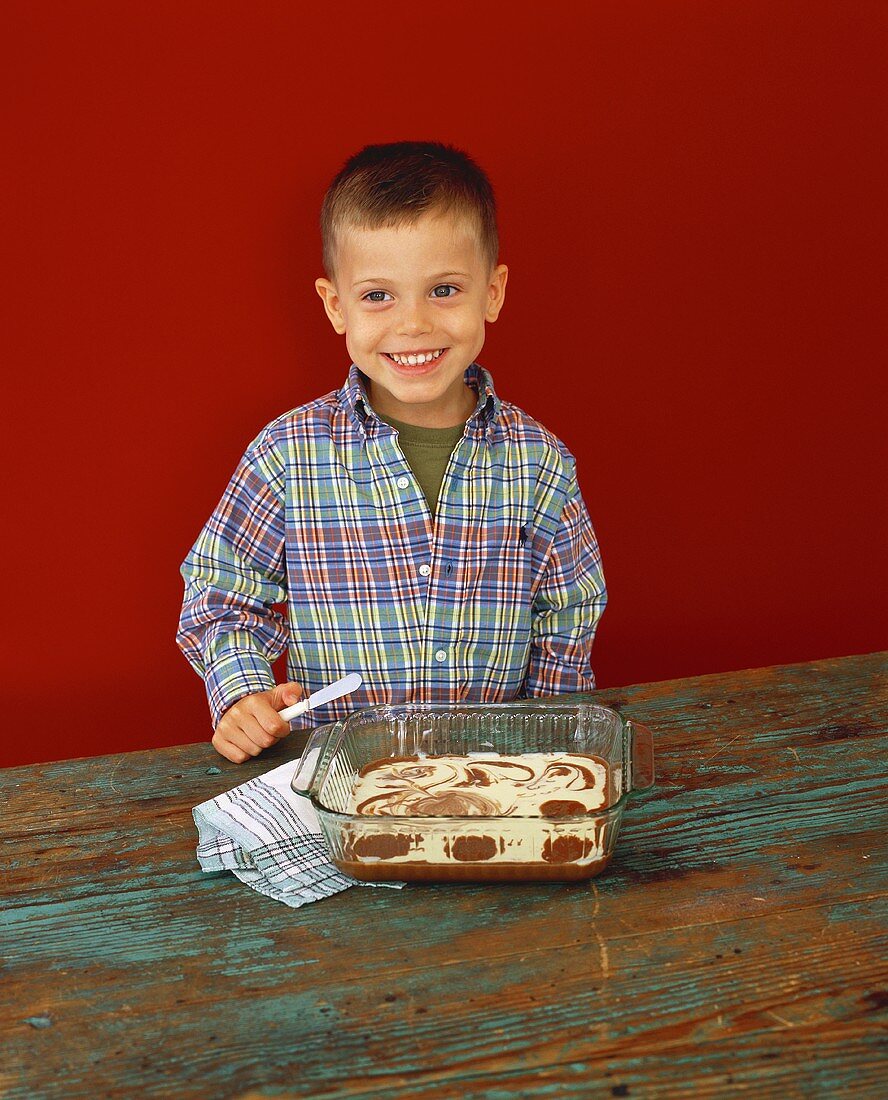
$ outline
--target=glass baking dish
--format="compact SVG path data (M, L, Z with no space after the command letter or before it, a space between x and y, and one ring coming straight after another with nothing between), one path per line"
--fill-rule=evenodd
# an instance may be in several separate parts
M358 711L335 723L317 728L309 739L291 782L292 789L313 803L334 864L345 873L364 881L565 881L587 879L601 872L610 860L630 792L652 786L654 777L651 730L601 705L554 700L498 704L428 704L383 706ZM553 817L507 816L436 817L370 816L348 813L349 797L360 772L369 764L393 758L479 754L483 757L551 752L594 755L607 765L605 802L599 809L578 815Z

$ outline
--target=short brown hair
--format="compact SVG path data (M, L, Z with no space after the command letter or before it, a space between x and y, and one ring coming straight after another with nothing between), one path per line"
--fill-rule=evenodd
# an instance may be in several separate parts
M396 142L366 146L346 161L327 190L321 209L321 228L324 270L329 279L334 277L337 232L344 226L350 225L362 228L377 228L413 224L429 210L462 214L475 221L480 246L493 269L498 258L498 236L493 188L485 172L464 152L452 146L434 142Z

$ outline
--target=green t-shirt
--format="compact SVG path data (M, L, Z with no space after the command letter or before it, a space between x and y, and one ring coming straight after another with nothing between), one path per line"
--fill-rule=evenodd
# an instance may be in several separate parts
M444 428L426 428L408 424L386 417L380 417L399 432L398 441L405 458L418 481L428 502L431 514L435 515L439 493L450 455L465 432L465 424Z

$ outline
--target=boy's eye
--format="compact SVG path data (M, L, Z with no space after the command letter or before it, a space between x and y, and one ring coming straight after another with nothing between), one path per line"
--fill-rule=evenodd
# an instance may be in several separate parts
M442 284L434 288L433 295L440 298L445 298L452 297L458 292L458 288L451 284ZM440 293L442 292L449 292L447 293Z
M367 293L364 297L365 300L377 303L384 301L387 294L387 292L379 290L375 290Z

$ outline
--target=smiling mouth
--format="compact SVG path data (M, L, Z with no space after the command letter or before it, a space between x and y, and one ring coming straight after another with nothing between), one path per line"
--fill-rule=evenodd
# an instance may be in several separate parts
M448 349L444 348L416 353L382 353L385 357L399 366L403 367L426 366L438 360L444 353Z

